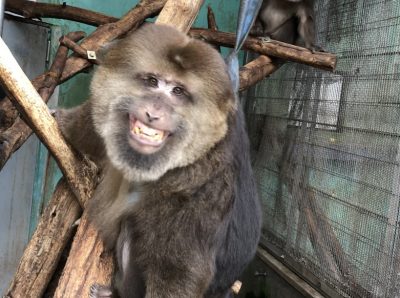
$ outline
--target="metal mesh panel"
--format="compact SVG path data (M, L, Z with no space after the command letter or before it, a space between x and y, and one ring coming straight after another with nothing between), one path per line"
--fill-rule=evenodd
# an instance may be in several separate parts
M316 4L316 16L318 44L339 57L335 74L294 63L287 63L271 76L247 92L245 107L254 165L264 209L263 244L283 254L285 262L301 271L304 276L318 282L326 293L337 293L346 297L400 297L400 264L398 239L400 184L400 75L399 71L400 55L400 2L387 0L318 0Z

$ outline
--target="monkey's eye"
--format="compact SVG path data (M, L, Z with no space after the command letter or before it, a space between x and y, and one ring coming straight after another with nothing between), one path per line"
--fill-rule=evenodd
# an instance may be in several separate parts
M146 79L147 83L151 86L153 87L157 87L158 85L158 80L154 77L150 77Z
M183 94L184 92L183 88L179 87L174 87L172 91L174 94L179 96Z

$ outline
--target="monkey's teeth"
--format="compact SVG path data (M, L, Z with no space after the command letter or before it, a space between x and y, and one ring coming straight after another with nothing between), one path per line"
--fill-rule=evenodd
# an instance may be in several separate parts
M131 128L132 134L136 135L137 136L141 139L143 140L147 140L151 142L160 143L164 139L165 133L164 131L155 129L150 127L149 127L143 123L137 120L135 121L137 122L132 123L133 127Z
M149 136L153 136L157 135L159 131L143 125L140 129L142 131L140 132Z

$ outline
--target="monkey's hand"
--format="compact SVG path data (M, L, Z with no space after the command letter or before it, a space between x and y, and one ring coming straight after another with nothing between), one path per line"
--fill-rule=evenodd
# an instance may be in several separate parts
M90 103L87 101L80 106L69 109L58 109L52 112L52 113L56 120L63 135L69 144L77 150L84 154L89 156L96 163L100 162L103 157L104 151L104 145L100 137L97 133L94 128L90 110Z
M312 44L305 47L310 50L312 53L321 52L326 52L325 49L318 45Z
M104 286L97 284L93 284L90 288L89 298L110 298L114 297L113 294L113 292L110 287Z

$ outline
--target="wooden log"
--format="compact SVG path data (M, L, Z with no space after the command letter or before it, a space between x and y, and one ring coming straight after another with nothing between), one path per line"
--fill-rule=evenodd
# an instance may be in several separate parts
M71 190L63 178L58 184L50 202L44 211L40 219L38 226L22 256L19 266L8 290L5 294L5 297L41 297L43 294L55 270L62 251L72 236L74 223L79 217L81 213L81 209Z
M313 53L308 49L285 43L273 40L267 40L262 38L248 37L243 46L244 49L251 50L260 54L271 56L287 60L308 65L326 70L333 71L336 66L336 58L335 54L319 52ZM202 39L213 44L217 44L221 46L234 47L236 35L232 33L221 32L204 29L190 29L190 35L196 38Z
M119 19L114 17L108 16L103 14L80 8L62 4L63 5L50 4L35 2L24 0L6 0L6 10L17 14L22 15L26 18L39 18L44 17L49 18L64 19L78 22L83 23L94 26L97 26L109 23L115 22Z
M11 123L11 127L9 127L0 133L0 170L1 170L13 152L15 152L27 139L32 133L30 128L22 119L17 117L18 113L8 98L2 100L3 105L0 106L0 115L3 108L7 111L15 111L15 118ZM65 65L68 54L68 47L60 46L57 52L54 60L48 72L44 73L33 80L32 83L41 96L44 102L47 102L54 91L59 82L59 79ZM79 31L77 32L72 32L66 35L72 40L77 41L81 39L85 36L84 32Z
M80 224L72 245L71 251L58 285L54 297L67 298L83 297L89 293L89 288L94 283L106 285L110 285L113 268L112 256L105 251L97 233L86 220L86 212L84 212L83 220ZM162 11L160 15L164 15L160 21L165 24L166 20L171 20L171 24L178 28L183 32L187 32L196 16L203 0L192 1L180 0L169 0L166 6L167 12ZM176 7L172 11L171 7ZM171 16L176 16L176 18L171 18Z
M82 206L91 195L94 187L93 177L97 171L94 165L84 158L76 154L71 149L66 143L55 121L44 102L22 70L3 40L0 37L0 79L7 92L12 99L14 103L18 106L20 111L29 122L37 135L53 155L70 186Z
M240 70L239 76L240 82L239 91L242 91L246 89L255 84L274 72L279 68L280 64L273 62L273 60L267 56L261 55L254 60L243 66Z

